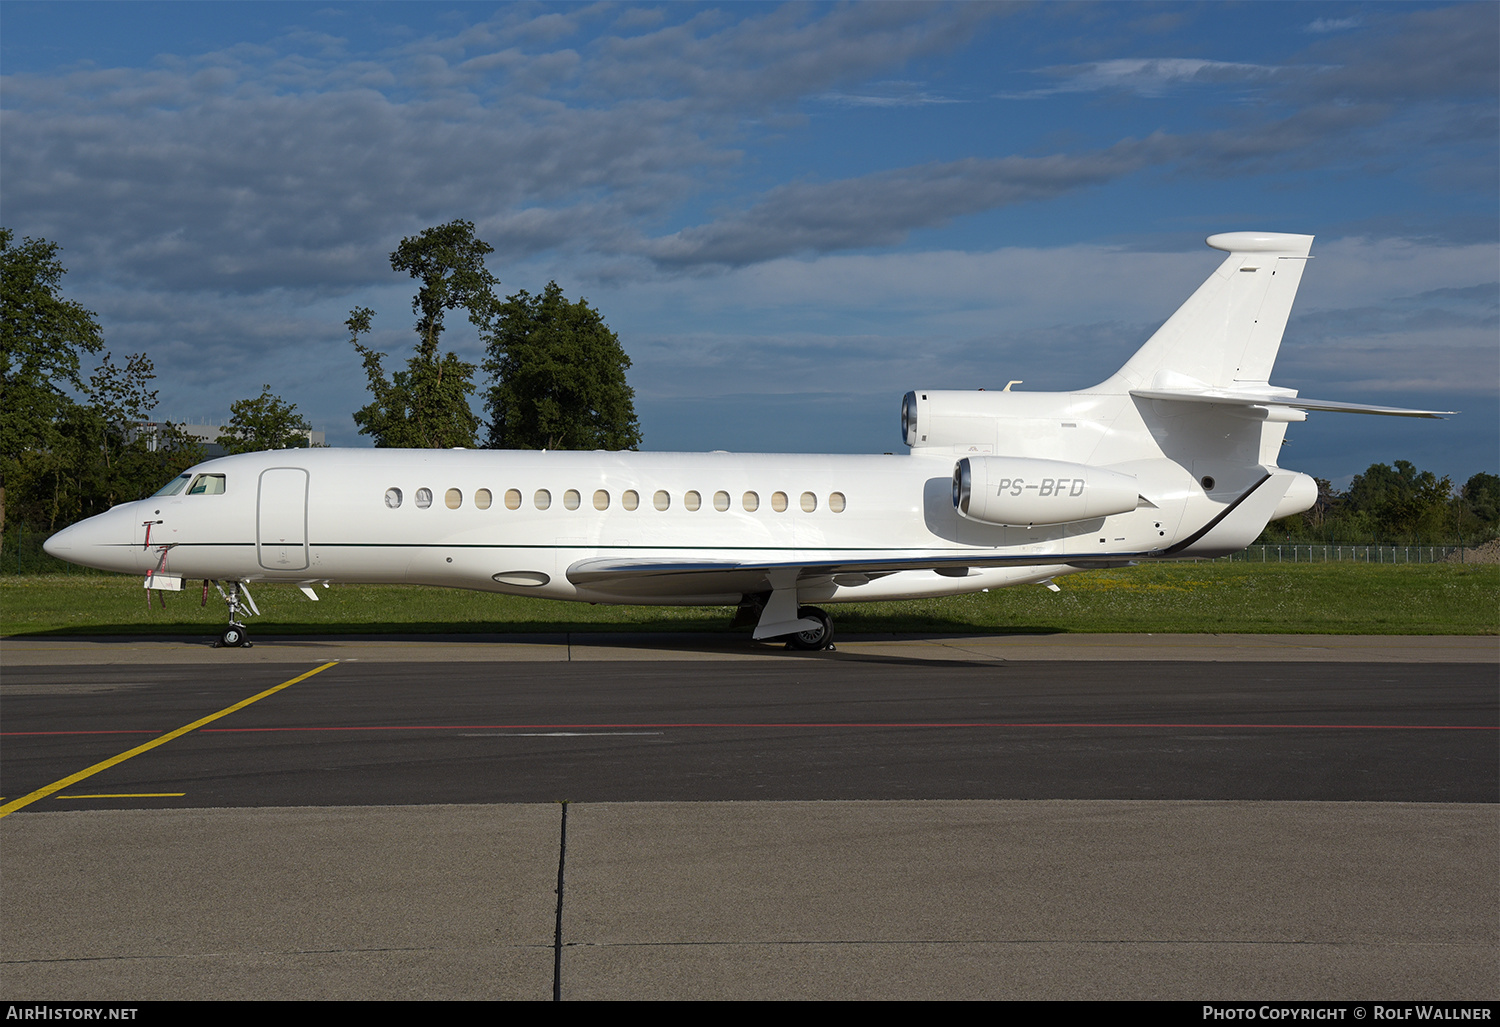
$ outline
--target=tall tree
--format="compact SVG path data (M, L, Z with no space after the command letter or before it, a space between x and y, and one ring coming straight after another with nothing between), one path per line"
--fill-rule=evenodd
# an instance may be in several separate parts
M296 448L308 448L310 444L310 426L306 419L297 413L295 404L289 404L270 392L270 384L265 384L259 397L232 402L230 423L217 439L219 444L227 454Z
M103 337L94 314L75 302L62 298L59 284L66 270L56 256L60 248L56 243L28 238L14 246L12 230L0 228L0 529L5 521L5 485L16 472L22 451L45 447L57 441L55 422L68 401L64 388L80 388L80 354L100 351Z
M202 459L202 448L175 425L150 423L147 419L156 403L153 362L144 354L132 354L123 366L114 364L108 352L84 385L85 404L63 396L49 428L51 436L46 445L26 450L12 479L10 498L13 519L47 531L104 511L115 504L145 497L159 488L162 482Z
M584 299L570 303L554 281L537 297L521 290L500 306L488 339L488 356L484 366L492 381L485 404L491 416L489 448L607 450L636 449L642 439L625 371L632 365L614 332Z
M1462 488L1458 501L1458 522L1462 528L1470 528L1493 537L1500 528L1500 476L1485 472L1480 472L1470 477Z
M467 309L471 323L482 330L488 323L495 305L493 289L499 282L484 265L484 258L494 249L475 236L472 222L456 220L404 239L390 257L392 270L406 272L421 283L412 303L418 340L416 354L408 360L406 370L387 378L382 362L384 356L362 343L360 336L369 331L374 311L357 307L346 322L355 349L361 354L373 401L353 416L361 433L371 435L380 447L445 448L474 445L479 422L469 407L468 396L474 392L473 376L475 365L460 360L454 352L439 353L446 312L460 308Z
M1373 464L1362 474L1354 477L1346 494L1348 503L1352 510L1371 519L1381 535L1390 538L1415 538L1433 534L1441 535L1447 525L1447 505L1453 491L1451 481L1447 476L1440 478L1429 471L1420 471L1408 461L1396 460L1393 465Z
M85 392L90 406L101 420L102 429L114 442L104 450L106 468L111 464L111 451L123 447L133 440L157 403L158 391L147 387L154 379L154 364L145 353L131 354L123 367L112 364L112 353L106 352L99 366L90 377Z

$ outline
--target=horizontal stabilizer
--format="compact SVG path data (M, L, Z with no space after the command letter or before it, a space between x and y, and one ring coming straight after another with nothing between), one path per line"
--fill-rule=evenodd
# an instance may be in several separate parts
M1286 407L1304 410L1442 419L1457 412L1451 411L1423 410L1314 399L1270 393L1258 394L1239 391L1207 390L1131 390L1130 395L1144 399L1242 406Z

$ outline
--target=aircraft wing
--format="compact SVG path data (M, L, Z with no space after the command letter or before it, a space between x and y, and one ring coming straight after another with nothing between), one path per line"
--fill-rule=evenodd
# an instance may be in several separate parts
M1304 410L1442 419L1457 412L1412 409L1363 404L1272 394L1255 394L1215 390L1131 390L1130 395L1146 399L1246 406L1281 406Z
M1117 567L1160 552L1010 554L978 551L964 553L903 555L874 553L853 553L835 557L793 560L679 560L668 558L591 558L574 563L566 572L569 582L592 591L625 595L752 594L773 590L772 578L791 573L799 584L831 580L843 584L858 584L901 571L923 570L950 571L960 574L964 569L1065 564L1085 568Z

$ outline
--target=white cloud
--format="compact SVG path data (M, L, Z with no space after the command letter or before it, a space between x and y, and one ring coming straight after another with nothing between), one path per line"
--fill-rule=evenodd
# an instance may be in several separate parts
M1182 86L1263 83L1288 74L1288 68L1256 64L1193 58L1121 58L1090 63L1042 68L1039 72L1061 80L1053 87L1007 95L1012 98L1040 97L1059 93L1117 91L1125 91L1148 97L1163 97Z
M1321 34L1340 32L1359 27L1364 22L1359 16L1343 18L1318 18L1304 26L1303 32Z

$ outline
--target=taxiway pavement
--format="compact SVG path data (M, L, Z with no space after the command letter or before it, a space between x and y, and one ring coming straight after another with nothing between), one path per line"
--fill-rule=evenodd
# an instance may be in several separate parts
M564 998L714 997L1492 999L1500 988L1500 666L1494 638L1379 639L1318 636L1090 636L857 640L830 654L793 655L721 640L576 636L559 640L265 640L248 651L144 640L6 641L0 648L0 808L102 762L110 765L33 800L0 819L0 998L550 998L559 862L564 870L561 992Z

